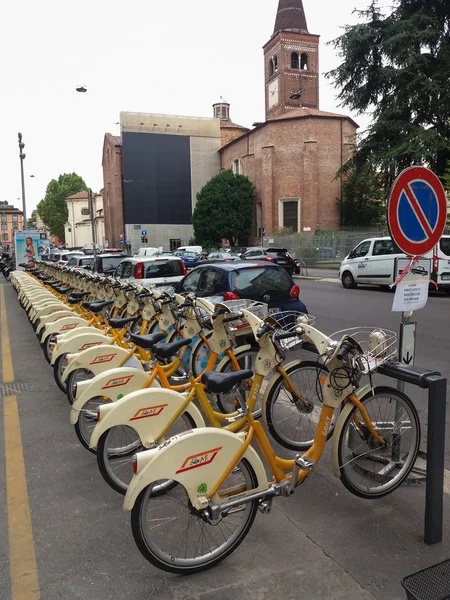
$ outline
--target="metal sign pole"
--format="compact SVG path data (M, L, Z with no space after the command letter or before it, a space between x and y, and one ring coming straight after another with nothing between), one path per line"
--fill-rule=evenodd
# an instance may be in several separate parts
M93 245L94 268L93 272L96 272L97 268L97 263L96 258L97 254L96 249L95 223L95 217L93 213L93 193L90 187L88 190L88 205L91 218L91 226Z

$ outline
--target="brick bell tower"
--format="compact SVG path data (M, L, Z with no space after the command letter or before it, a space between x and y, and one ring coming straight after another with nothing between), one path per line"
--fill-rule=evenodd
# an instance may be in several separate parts
M265 73L266 119L296 109L304 107L319 109L319 36L308 33L307 24L302 0L279 0L278 8L273 35L268 43L264 47Z

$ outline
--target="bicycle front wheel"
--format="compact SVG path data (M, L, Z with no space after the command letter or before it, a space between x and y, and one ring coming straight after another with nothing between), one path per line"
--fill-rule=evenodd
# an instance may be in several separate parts
M111 403L112 399L99 396L89 399L84 405L80 412L78 420L74 426L76 434L82 446L90 452L96 454L98 450L95 448L90 448L89 444L92 433L98 421L97 412L98 407L106 403Z
M66 392L68 400L71 405L75 402L76 387L78 383L91 379L95 377L94 373L88 369L81 368L71 371L67 379L66 388Z
M145 558L160 569L177 574L190 574L211 568L226 557L238 547L248 533L256 515L258 504L257 499L234 507L216 521L208 521L200 512L193 508L184 486L177 484L166 491L164 495L151 496L153 487L163 482L159 481L148 486L140 493L132 510L131 520L133 535L139 549ZM243 458L221 487L218 494L222 491L224 500L248 489L253 489L257 484L255 474L250 464Z
M327 377L328 371L322 364L312 361L303 361L286 367L285 371L291 384L301 398L297 398L287 387L284 378L280 373L271 388L264 404L264 419L270 433L275 440L284 447L293 450L306 450L312 445L322 409L322 401L319 389L321 384L320 379ZM333 433L335 421L333 416L328 435L328 440Z
M350 492L357 496L368 499L380 498L392 492L399 487L406 478L414 465L419 448L421 433L418 413L412 402L405 394L388 387L375 388L375 393L368 395L361 401L377 434L385 441L382 445L369 430L359 409L355 406L346 418L338 440L338 456L341 481Z

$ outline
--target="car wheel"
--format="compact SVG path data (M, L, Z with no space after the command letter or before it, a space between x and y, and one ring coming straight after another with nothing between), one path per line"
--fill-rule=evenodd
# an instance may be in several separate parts
M341 280L342 284L345 289L353 289L357 287L357 284L356 284L352 274L348 271L345 271L342 275Z

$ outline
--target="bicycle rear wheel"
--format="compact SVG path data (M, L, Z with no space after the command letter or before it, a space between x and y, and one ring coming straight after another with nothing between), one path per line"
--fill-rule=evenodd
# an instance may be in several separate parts
M99 396L90 399L84 404L80 412L78 420L74 426L76 434L82 446L90 452L96 455L97 449L95 448L90 448L89 444L92 433L98 421L97 412L98 407L103 404L113 402L108 398Z
M169 572L181 574L190 574L211 568L236 549L248 533L256 515L258 504L257 499L233 508L219 520L211 522L204 518L201 512L193 508L184 486L177 484L166 491L164 495L152 496L153 487L163 482L159 481L148 486L140 493L132 510L131 521L133 535L139 549L145 558L158 568ZM255 473L250 465L244 458L224 482L218 493L223 492L224 500L248 489L252 489L257 485Z
M376 431L386 442L382 446L370 432L359 409L355 406L347 417L339 435L338 446L338 456L341 481L350 492L357 496L368 499L380 498L392 492L399 487L406 478L414 465L419 448L421 433L418 413L411 400L404 394L397 390L386 387L375 388L375 393L368 395L361 401Z
M66 392L69 403L72 405L75 401L76 387L78 383L91 379L95 377L94 373L88 369L81 368L71 371L67 379L66 386Z
M271 388L264 404L264 419L270 433L275 440L284 447L293 450L306 450L312 445L322 409L322 400L319 392L320 378L327 377L328 371L322 364L312 361L304 361L288 366L285 370L291 383L306 404L287 389L284 378L280 373ZM332 436L335 422L333 417L327 440Z
M132 459L134 454L145 449L138 434L135 429L126 425L117 425L104 432L100 438L97 447L97 461L100 472L106 482L116 491L122 494L126 493L129 484L133 475L132 466ZM164 440L173 436L196 427L195 423L192 418L188 413L183 413L164 434ZM159 492L163 490L156 490Z

